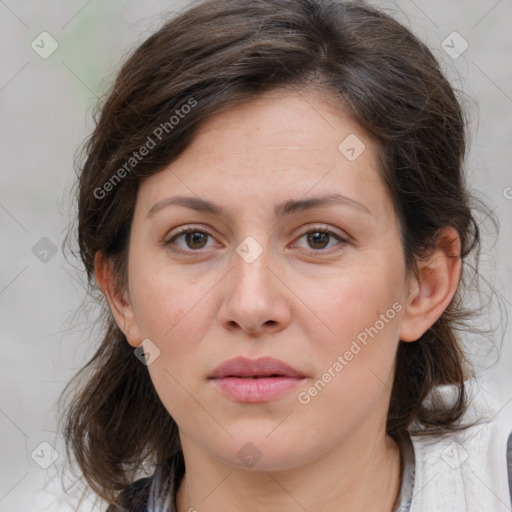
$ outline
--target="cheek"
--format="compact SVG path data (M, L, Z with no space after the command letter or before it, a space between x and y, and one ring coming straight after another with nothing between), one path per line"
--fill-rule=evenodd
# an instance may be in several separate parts
M174 357L179 359L180 355L194 349L204 335L208 322L209 314L207 310L208 300L198 301L198 297L202 296L196 289L181 290L174 285L167 285L162 280L160 283L145 287L142 293L138 295L133 307L143 336L149 338L161 348L162 352L173 352Z
M129 282L133 308L137 323L143 336L151 339L165 350L177 342L181 350L194 346L195 342L200 339L205 322L206 308L208 301L208 290L212 286L210 277L206 274L200 276L185 268L177 269L160 256L156 257L137 248L130 255Z
M316 407L335 417L349 413L355 416L366 414L392 386L395 355L399 340L399 329L404 297L400 292L403 278L400 267L392 259L377 261L358 272L348 272L312 297L318 315L329 329L322 327L321 331L310 331L311 349L317 360L316 366L320 369L315 387L307 389L304 398L316 401ZM329 404L338 404L332 410Z
M376 263L365 269L352 269L345 271L337 278L323 283L322 287L315 290L309 289L308 294L313 310L322 321L323 326L321 336L317 336L318 342L326 347L332 346L336 350L342 349L360 334L377 324L377 328L383 336L391 332L398 332L397 328L399 312L403 307L404 296L400 293L403 276L387 262ZM381 320L382 315L386 316Z
M349 430L362 423L364 418L377 413L384 415L387 407L387 395L391 390L394 373L394 362L399 336L399 328L402 306L387 280L377 281L375 274L372 278L345 279L343 288L330 289L330 293L337 294L336 300L322 300L323 309L322 318L334 333L325 334L326 330L311 334L309 348L319 371L310 381L298 398L307 421L312 420L311 429L321 416L326 424L338 424Z
M207 331L212 322L208 309L208 301L202 286L188 284L184 286L164 275L148 274L146 278L134 283L134 293L137 297L136 310L137 321L141 328L142 334L156 344L160 351L159 357L147 368L156 391L169 414L180 424L189 417L201 417L204 412L197 401L190 398L198 395L203 384L198 374L198 362L207 360L212 354L205 354L201 342L207 335Z

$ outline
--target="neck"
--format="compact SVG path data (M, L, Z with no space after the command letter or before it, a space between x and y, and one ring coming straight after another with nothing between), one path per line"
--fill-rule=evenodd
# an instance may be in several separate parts
M176 501L177 512L199 511L204 512L215 512L219 510L234 512L241 510L252 512L264 510L270 512L295 512L300 508L317 512L360 512L368 510L375 512L391 512L401 486L400 454L397 444L389 436L370 437L359 431L318 457L300 466L281 471L260 471L252 469L239 469L205 451L186 437L182 437L182 445L186 466L186 472L177 492Z

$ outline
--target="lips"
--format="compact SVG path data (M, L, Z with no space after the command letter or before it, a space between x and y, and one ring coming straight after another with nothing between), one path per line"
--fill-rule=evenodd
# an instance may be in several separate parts
M271 357L263 357L255 360L244 357L238 357L226 361L216 368L208 378L214 388L230 400L241 403L254 404L273 401L289 395L292 389L299 385L305 377L303 373L284 362Z
M253 360L245 357L237 357L226 361L216 368L208 378L211 379L219 379L228 377L249 378L259 379L257 378L284 377L305 378L304 374L283 361L270 357L264 357Z

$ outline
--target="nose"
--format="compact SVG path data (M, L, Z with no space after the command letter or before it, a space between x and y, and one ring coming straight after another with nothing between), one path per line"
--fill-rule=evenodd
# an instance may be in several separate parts
M233 255L233 267L224 280L223 300L218 314L220 323L226 330L233 331L240 329L250 335L267 334L282 330L289 324L291 315L289 300L290 293L286 293L287 288L280 277L278 268L272 261L270 249L266 248L254 261L245 258L237 253Z

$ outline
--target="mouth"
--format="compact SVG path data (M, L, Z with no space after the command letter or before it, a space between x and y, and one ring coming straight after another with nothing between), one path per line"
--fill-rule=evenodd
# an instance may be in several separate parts
M229 399L237 402L254 403L271 401L281 397L288 391L296 386L306 378L304 374L290 365L274 358L266 357L254 360L242 357L238 357L229 360L217 367L208 378L219 392Z

